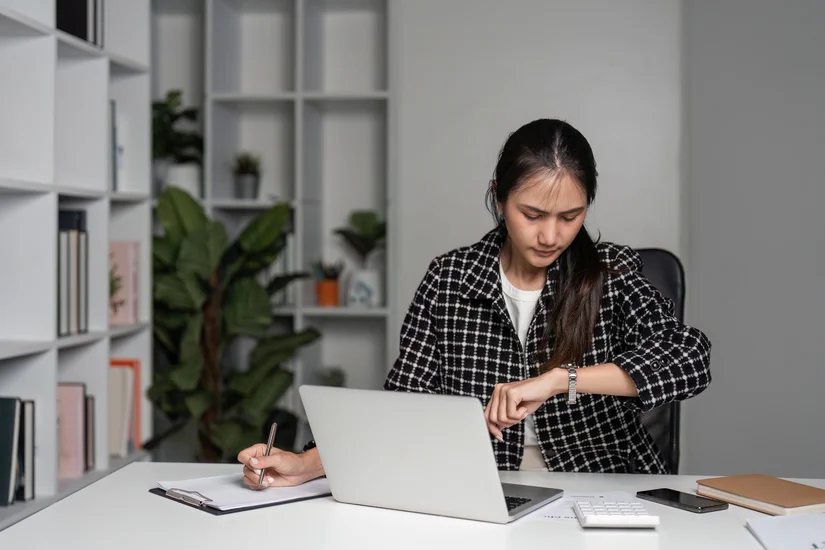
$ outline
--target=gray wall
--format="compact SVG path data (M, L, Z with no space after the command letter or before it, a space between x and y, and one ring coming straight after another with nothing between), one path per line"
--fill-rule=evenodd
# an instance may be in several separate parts
M712 386L686 406L686 473L721 474L757 471L782 476L825 477L825 215L825 1L705 0L685 2L687 150L687 181L689 314L694 322L708 333L712 341Z

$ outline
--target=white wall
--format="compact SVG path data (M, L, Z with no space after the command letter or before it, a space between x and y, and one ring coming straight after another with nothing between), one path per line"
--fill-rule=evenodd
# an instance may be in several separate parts
M727 0L696 0L686 3L688 166L688 220L691 263L687 273L689 305L696 323L707 331L714 344L711 361L715 379L707 391L690 402L686 444L690 451L684 471L701 475L749 471L796 477L825 477L825 398L825 338L823 274L825 267L825 188L823 184L825 139L825 3L820 0Z
M397 114L398 254L398 305L394 321L396 334L411 298L431 258L449 249L476 241L493 225L483 201L499 151L509 132L537 117L565 118L585 134L594 148L600 179L590 230L602 230L602 238L635 246L660 246L680 253L681 125L681 3L676 0L583 0L575 2L549 2L545 0L419 0L396 3L395 51L392 57Z

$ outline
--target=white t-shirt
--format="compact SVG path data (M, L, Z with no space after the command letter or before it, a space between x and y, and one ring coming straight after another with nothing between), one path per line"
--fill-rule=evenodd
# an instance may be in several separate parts
M538 301L543 290L525 290L519 289L512 285L505 275L503 268L499 262L501 280L506 305L522 345L522 349L526 349L526 338L535 310ZM538 445L533 415L528 415L525 419L525 445Z

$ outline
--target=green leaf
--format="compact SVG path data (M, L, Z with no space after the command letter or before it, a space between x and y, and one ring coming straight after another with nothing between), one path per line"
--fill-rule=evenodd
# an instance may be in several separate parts
M176 350L172 338L167 329L159 324L153 322L153 334L157 341L162 345L169 351L175 354Z
M321 333L317 330L313 328L307 328L300 331L287 334L270 336L259 341L249 354L250 368L269 368L268 363L278 364L284 361L294 354L296 350L311 343L320 337ZM286 354L285 359L280 359L282 354Z
M292 351L282 351L282 352L266 356L266 360L257 364L251 364L249 370L232 373L228 386L231 390L241 394L246 395L254 391L265 379L273 369L277 367L292 355Z
M188 293L195 309L199 311L202 307L206 299L206 294L199 279L194 274L188 273L178 274L183 283L187 293Z
M244 427L238 422L226 420L211 424L208 435L211 441L224 453L231 453L234 449L238 449L243 437Z
M169 373L169 377L176 387L184 391L191 391L195 389L201 376L203 363L200 359L195 362L181 364L177 366Z
M349 244L353 248L363 257L373 250L375 243L373 239L358 233L350 229L337 229L334 233L343 237Z
M310 273L302 272L297 272L288 274L276 276L267 284L266 290L267 294L271 296L287 287L292 282L296 280L308 278Z
M227 236L225 228L220 222L210 221L193 230L189 235L185 237L181 245L177 261L177 268L181 273L194 274L204 281L209 281L218 266L227 244Z
M285 370L278 370L273 373L250 394L244 402L244 412L252 424L262 424L265 420L267 415L275 406L291 385L293 381L294 376L292 372Z
M367 210L356 210L351 213L349 220L351 226L358 232L373 239L377 239L383 236L385 229L385 224L381 222L376 212Z
M179 359L181 364L196 364L202 360L201 341L201 334L203 317L197 314L190 319L183 334L180 342Z
M246 253L263 251L272 245L280 236L290 218L291 207L290 203L278 203L262 213L246 226L239 236L238 241L241 249Z
M251 278L245 278L237 281L228 288L224 304L224 317L227 333L231 335L246 335L259 338L266 336L267 331L272 322L272 315L269 297L263 287L255 280Z
M199 227L208 221L203 208L193 197L181 188L174 186L167 186L158 198L157 213L158 219L164 230L166 235L173 244L181 243L183 239Z
M165 236L156 236L153 236L152 252L153 256L153 261L156 262L157 266L164 269L168 269L174 266L176 257L178 252L178 248L171 239Z
M198 420L212 405L212 393L202 390L185 397L185 404L191 416L194 420Z
M197 311L201 306L205 296L202 290L198 286L196 281L192 281L190 277L183 278L177 274L163 274L154 278L154 299L170 309L185 311Z

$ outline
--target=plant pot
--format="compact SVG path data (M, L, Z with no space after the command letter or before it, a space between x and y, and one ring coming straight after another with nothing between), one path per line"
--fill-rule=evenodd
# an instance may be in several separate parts
M234 183L235 199L242 199L257 200L259 192L259 184L260 180L258 175L253 174L235 174L234 179Z
M201 167L195 163L188 163L184 164L171 164L168 168L168 172L165 180L167 185L173 185L180 188L189 193L192 197L197 198L201 196Z
M324 307L335 307L339 305L339 285L337 280L331 279L324 279L316 282L317 305Z
M381 307L383 300L383 295L381 285L381 273L376 269L356 269L351 275L348 286L347 299L347 305L350 307Z

